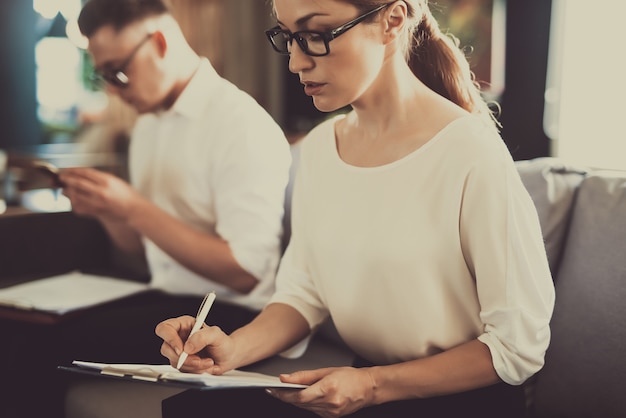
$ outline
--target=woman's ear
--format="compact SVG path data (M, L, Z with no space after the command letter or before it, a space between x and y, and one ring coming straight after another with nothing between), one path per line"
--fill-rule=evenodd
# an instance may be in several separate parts
M384 21L385 25L384 34L385 43L389 43L395 40L401 34L405 24L406 24L408 11L406 3L401 0L394 3L385 10L384 17Z

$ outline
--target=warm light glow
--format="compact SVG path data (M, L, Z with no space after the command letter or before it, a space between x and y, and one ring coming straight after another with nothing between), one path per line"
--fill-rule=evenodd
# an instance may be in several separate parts
M61 193L61 189L35 189L24 192L21 197L21 206L29 210L36 212L54 212L71 211L71 204L69 199Z
M77 47L81 49L87 49L88 45L88 39L81 33L76 19L68 20L66 27L66 34L69 40Z
M79 31L77 20L82 7L82 0L33 0L33 6L34 10L50 21L46 23L53 24L52 20L60 13L67 23L65 29L65 37L58 33L53 36L46 36L38 40L35 48L37 99L38 106L37 113L40 121L51 126L60 126L71 129L80 118L81 107L85 105L92 109L101 108L106 105L99 96L95 96L85 87L83 77L84 52L79 49L87 49L88 41Z
M57 0L59 5L59 9L67 21L73 20L77 19L80 13L82 6L81 0Z
M626 107L623 102L626 92L626 62L622 37L623 17L626 13L626 3L612 0L597 0L592 3L576 1L556 0L553 20L561 29L552 36L562 35L562 39L551 39L550 64L546 94L546 112L545 129L548 136L554 140L554 155L572 162L594 167L626 169L626 132L623 128L623 120Z
M37 12L42 16L47 19L53 19L58 13L60 11L59 6L59 2L55 0L33 0L33 9Z
M33 0L33 9L43 17L47 19L52 19L60 12L62 13L66 20L75 19L77 18L80 12L82 5L80 0Z
M65 110L75 105L78 99L80 85L78 81L78 77L81 60L80 53L68 39L62 38L48 37L39 41L35 49L35 58L37 66L37 101L43 108Z

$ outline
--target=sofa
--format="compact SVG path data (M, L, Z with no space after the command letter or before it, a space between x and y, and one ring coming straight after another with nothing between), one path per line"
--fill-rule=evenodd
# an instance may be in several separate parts
M572 166L554 158L539 158L516 162L521 177L537 208L556 289L556 304L551 324L552 336L544 368L526 383L528 418L626 417L626 392L622 385L626 380L626 250L626 172L602 170ZM0 217L0 248L8 249L10 258L24 252L20 259L32 259L44 253L46 259L53 260L56 269L80 262L84 265L91 258L87 253L77 257L65 248L61 255L50 240L41 240L38 235L56 232L70 237L77 250L96 249L100 255L94 259L100 271L107 262L120 271L114 252L101 250L108 243L96 223L66 214L37 214L37 222L23 222L20 231L16 231L15 220ZM66 396L67 418L106 417L159 417L161 400L177 393L182 389L141 382L115 380L104 378L76 376ZM297 359L277 357L252 365L248 369L271 374L318 367L349 365L354 356L342 342L329 322L313 336L306 352ZM38 270L31 263L25 267L29 277L45 275L48 271ZM10 231L30 239L16 241L4 231ZM0 250L0 266L7 265L6 253ZM0 287L10 278L0 271ZM10 270L12 278L19 275L14 262ZM64 221L61 230L57 222L61 216ZM80 246L81 238L90 244Z

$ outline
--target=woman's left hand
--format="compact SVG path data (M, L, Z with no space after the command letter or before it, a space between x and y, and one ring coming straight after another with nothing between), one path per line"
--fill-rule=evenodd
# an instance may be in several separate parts
M315 413L323 417L340 417L354 412L362 408L373 404L374 397L375 383L368 368L339 367L295 372L288 375L279 376L283 382L311 385L303 390L283 389L268 389L269 394L283 401Z

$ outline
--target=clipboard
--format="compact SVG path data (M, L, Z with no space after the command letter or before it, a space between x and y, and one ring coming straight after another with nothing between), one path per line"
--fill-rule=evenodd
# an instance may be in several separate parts
M281 382L278 377L260 373L240 370L232 370L222 375L198 374L181 372L169 365L129 364L116 364L96 363L80 361L74 361L71 366L58 366L58 369L70 372L107 378L163 385L187 389L206 390L232 389L243 388L281 388L302 389L308 386Z
M57 366L58 370L77 374L85 376L89 376L106 379L113 380L133 381L139 383L157 384L172 387L184 389L193 389L202 390L211 389L211 388L198 385L193 385L188 383L169 381L158 378L158 373L156 376L151 373L142 377L136 372L131 372L112 370L107 373L94 369L90 369L73 365L67 366Z

